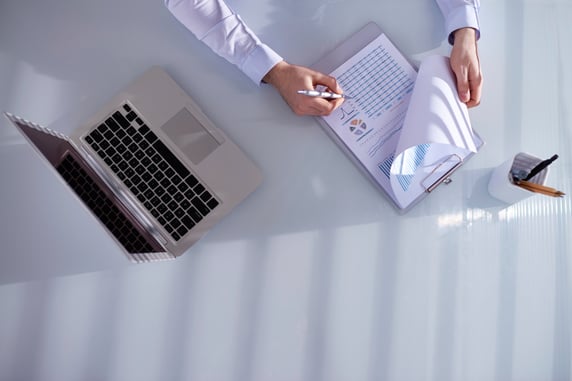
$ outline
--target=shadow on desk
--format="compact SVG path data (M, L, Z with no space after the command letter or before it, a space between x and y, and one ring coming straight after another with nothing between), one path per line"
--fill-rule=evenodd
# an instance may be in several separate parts
M399 236L403 230L417 225L419 220L425 220L429 224L439 223L451 216L480 215L494 221L509 205L490 196L488 192L488 182L492 168L460 170L453 176L453 182L449 185L442 185L407 212L402 215L381 192L376 188L350 163L337 162L336 171L327 164L333 161L322 157L322 164L318 165L314 175L299 181L287 195L273 188L280 188L288 185L277 179L267 179L263 189L253 195L246 205L239 207L251 209L249 224L243 224L235 220L234 216L223 222L216 232L217 240L235 240L293 234L305 232L334 231L374 224L391 236ZM285 197L277 204L276 197L277 193Z
M374 224L388 236L397 236L418 220L433 216L464 215L467 210L479 210L493 217L508 206L488 195L487 186L491 169L461 170L455 173L453 185L443 185L405 215L401 215L390 203L347 159L334 144L325 143L319 150L315 150L316 140L314 135L314 139L302 139L308 147L300 147L300 153L281 169L267 174L264 184L200 242L204 250L212 243L239 241L255 244L273 237L326 232L331 235L348 228L352 230ZM4 245L0 259L0 284L17 282L132 266L114 243L86 210L79 205L52 171L42 163L29 146L23 143L0 146L0 169L6 184L2 190L4 224L1 236ZM305 167L306 171L296 178L298 170ZM193 255L192 247L184 256ZM275 161L274 166L280 166L282 161ZM365 237L373 242L377 237Z
M0 235L1 248L0 253L0 284L37 280L58 276L76 274L126 266L129 262L101 228L93 221L87 211L79 205L74 205L75 201L70 193L65 191L65 184L59 181L55 172L42 163L31 147L23 143L0 146L0 171L2 182L0 196L2 223Z

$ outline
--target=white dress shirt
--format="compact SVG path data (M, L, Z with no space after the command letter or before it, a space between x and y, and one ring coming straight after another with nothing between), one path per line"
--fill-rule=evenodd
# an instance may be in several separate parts
M222 0L164 0L167 7L175 17L193 33L196 37L207 45L216 53L237 66L253 81L257 84L261 83L263 77L269 72L272 67L282 60L281 56L259 40L255 34L233 10ZM480 0L436 0L445 18L447 32L449 36L449 42L453 43L452 32L463 27L473 27L479 34L479 26L478 13L480 5Z
M480 6L480 0L436 0L445 18L445 25L448 35L448 39L451 44L453 43L453 32L461 28L468 27L474 28L477 33L477 38L480 38L480 28L478 14Z

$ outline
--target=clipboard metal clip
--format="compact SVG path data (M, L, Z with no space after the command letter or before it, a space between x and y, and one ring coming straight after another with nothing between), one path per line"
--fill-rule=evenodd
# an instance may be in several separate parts
M463 161L459 155L455 154L451 154L445 158L442 162L435 166L431 172L422 180L421 184L425 189L426 192L429 193L442 183L448 184L452 182L452 180L449 176L459 167L462 165ZM439 169L450 164L451 166L450 168L446 169L444 173L438 172Z

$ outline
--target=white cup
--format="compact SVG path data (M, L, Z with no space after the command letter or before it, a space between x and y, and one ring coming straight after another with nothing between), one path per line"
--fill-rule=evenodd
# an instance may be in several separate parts
M522 173L526 175L538 164L543 160L526 153L521 152L494 169L489 180L488 189L490 195L506 203L512 204L537 194L517 186L513 181L513 176ZM528 181L538 184L544 185L548 174L548 166Z

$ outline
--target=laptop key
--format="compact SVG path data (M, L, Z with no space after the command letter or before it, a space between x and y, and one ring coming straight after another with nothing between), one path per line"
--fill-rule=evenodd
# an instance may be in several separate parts
M189 230L195 226L195 222L188 216L184 216L181 220L186 228L187 227Z
M191 207L187 212L190 217L192 218L195 223L199 223L202 219L203 218L201 214L193 207Z
M96 130L95 130L91 132L90 135L94 140L96 142L100 142L104 139L102 135Z
M201 194L204 190L205 192L205 189L203 185L199 183L198 185L197 185L193 188L196 193L197 194Z
M130 126L130 122L118 111L117 110L114 114L113 112L113 118L121 127L126 128Z
M211 197L211 195L208 191L204 191L199 197L203 202L207 202Z
M207 203L207 205L211 210L215 208L219 205L218 201L216 199L212 198Z
M197 197L196 197L192 199L191 202L195 207L196 209L200 211L203 216L206 216L210 211L210 209Z
M195 176L191 175L186 179L186 182L189 186L193 188L194 187L198 184L198 181Z
M137 114L136 116L135 112L131 111L127 113L125 117L127 117L125 118L132 122L133 121L137 118Z
M114 119L110 117L111 118L106 119L105 123L106 123L109 128L114 131L116 131L116 133L120 131L120 127Z
M164 160L168 162L171 167L183 178L187 177L190 173L188 170L180 161L164 144L164 143L158 140L153 143L153 147L158 151L161 156L163 156Z
M159 139L158 138L155 133L154 133L153 133L146 125L142 126L140 130L145 131L149 130L148 132L144 134L145 139L151 144L152 144ZM140 132L142 133L144 132Z
M144 124L139 128L138 132L144 136L149 133L151 132L148 126Z
M143 136L139 133L134 133L132 137L135 142L139 143L143 138Z
M177 233L182 236L183 236L187 233L189 229L187 228L185 228L187 227L183 225L181 226L177 229Z

